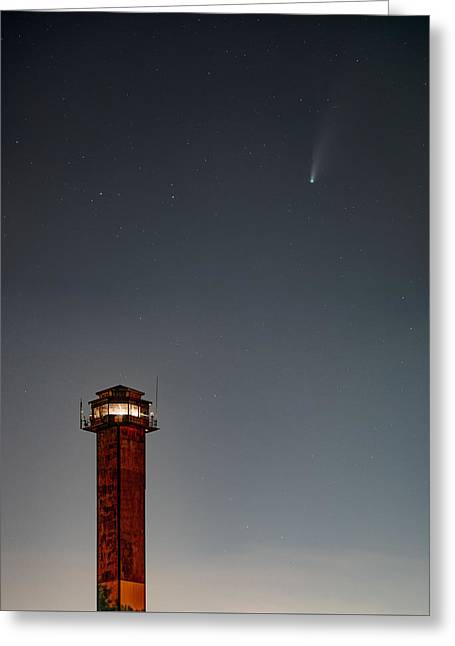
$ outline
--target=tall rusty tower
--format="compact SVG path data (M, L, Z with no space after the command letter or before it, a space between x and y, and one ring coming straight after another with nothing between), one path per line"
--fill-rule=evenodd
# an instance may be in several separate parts
M96 392L97 398L89 403L91 410L88 420L83 413L81 401L80 427L84 430L96 433L97 445L97 610L129 610L146 611L145 558L145 434L158 430L157 420L152 409L152 402L142 399L144 392L128 387L119 385Z

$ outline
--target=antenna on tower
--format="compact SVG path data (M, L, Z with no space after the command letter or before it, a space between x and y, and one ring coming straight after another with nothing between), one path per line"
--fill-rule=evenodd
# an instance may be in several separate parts
M158 374L156 378L155 397L155 410L156 418L158 415L158 391L159 381Z
M90 425L88 420L86 417L83 407L83 401L81 397L80 402L80 428L83 430L90 430Z

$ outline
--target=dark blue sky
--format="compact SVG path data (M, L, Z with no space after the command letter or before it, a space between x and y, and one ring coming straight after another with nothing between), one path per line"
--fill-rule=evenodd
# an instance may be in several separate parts
M3 513L2 517L3 605L8 608L87 609L95 608L95 446L93 437L78 430L78 399L92 399L96 390L122 382L152 394L156 374L160 375L160 432L147 439L147 573L149 610L181 610L427 613L428 601L428 18L42 13L2 14L3 48Z

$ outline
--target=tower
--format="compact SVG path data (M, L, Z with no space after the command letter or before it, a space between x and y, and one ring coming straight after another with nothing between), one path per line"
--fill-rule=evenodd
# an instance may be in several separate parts
M151 407L152 402L141 399L144 392L128 387L119 385L96 392L98 398L90 402L91 411L88 421L83 415L81 402L81 429L95 433L97 442L97 610L125 610L146 611L145 570L145 437L147 433L158 430L157 421Z

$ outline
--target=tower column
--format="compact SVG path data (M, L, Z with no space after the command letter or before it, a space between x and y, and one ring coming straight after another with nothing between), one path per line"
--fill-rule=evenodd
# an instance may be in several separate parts
M145 434L158 429L155 417L150 408L151 403L141 398L144 393L121 385L97 393L98 399L90 402L92 409L89 422L81 415L81 428L97 434L97 610L125 610L146 611L145 559Z

